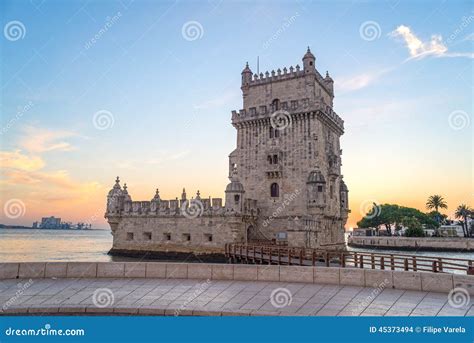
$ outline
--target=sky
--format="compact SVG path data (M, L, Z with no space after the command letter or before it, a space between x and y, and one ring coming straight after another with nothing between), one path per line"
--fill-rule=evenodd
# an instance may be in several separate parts
M396 203L425 210L427 196L442 194L448 203L446 214L451 215L460 203L473 204L473 76L474 8L470 1L139 1L121 0L86 1L18 0L0 2L0 17L3 34L0 38L0 167L0 223L28 225L44 216L56 216L68 221L88 221L96 228L107 228L104 216L107 193L118 174L134 200L150 200L159 187L161 198L177 198L185 186L190 197L200 190L202 196L223 197L228 175L228 154L235 148L236 132L230 123L231 111L241 109L240 74L246 61L255 72L258 55L260 71L299 65L308 45L316 57L316 67L322 75L327 69L335 83L334 110L345 120L345 133L341 140L344 179L349 188L350 216L346 228L353 227L372 203Z

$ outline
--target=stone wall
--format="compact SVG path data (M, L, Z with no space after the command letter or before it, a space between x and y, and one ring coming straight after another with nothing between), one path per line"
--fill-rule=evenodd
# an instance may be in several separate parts
M391 249L430 250L435 250L458 251L462 250L467 251L474 251L474 238L449 238L427 237L380 237L358 236L353 236L348 239L348 246L369 247L374 247Z
M225 243L238 242L245 242L245 225L242 221L242 217L238 216L222 216L201 216L194 218L188 218L183 216L169 217L159 217L155 216L143 217L121 217L113 231L113 249L118 250L141 251L170 251L217 252L223 252Z
M292 282L344 285L342 286L378 287L420 291L448 292L454 288L460 287L465 289L469 294L474 294L474 276L442 273L377 270L352 268L287 266L265 265L247 265L188 263L130 262L37 262L33 263L0 263L0 279L56 278L156 278L192 279Z

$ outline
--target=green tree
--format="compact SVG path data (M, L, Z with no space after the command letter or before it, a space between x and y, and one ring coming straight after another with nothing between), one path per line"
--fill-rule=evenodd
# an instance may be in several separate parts
M392 235L392 228L399 230L403 224L402 220L405 218L415 218L419 224L421 228L425 227L429 229L436 229L440 226L438 222L430 216L414 208L405 207L394 204L386 204L378 205L374 204L370 211L357 223L360 228L369 228L371 227L376 228L377 232L382 226L385 227L388 233Z
M464 237L468 237L469 235L469 231L467 219L471 216L473 215L474 210L465 204L460 204L456 209L455 214L454 214L456 219L462 219L462 225L464 236Z
M440 215L439 211L440 207L442 209L447 209L448 207L446 202L442 196L440 195L433 195L428 198L428 199L426 203L426 208L429 210L433 210ZM436 221L441 222L441 218L440 218Z

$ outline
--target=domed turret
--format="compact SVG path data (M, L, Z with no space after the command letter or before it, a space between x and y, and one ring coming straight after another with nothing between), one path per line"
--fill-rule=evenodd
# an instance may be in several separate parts
M349 191L347 186L343 180L341 178L340 185L340 205L342 209L347 210L349 209L348 194Z
M320 170L313 170L309 175L307 181L308 185L310 183L326 183L325 179Z
M246 66L241 73L242 75L242 87L247 86L250 84L252 76L252 72L249 66L247 61Z
M332 78L330 76L328 72L329 71L326 71L326 75L324 79L324 81L328 89L330 90L331 94L335 93L334 92L334 82Z
M242 212L243 204L243 195L245 192L244 188L242 184L234 174L230 179L231 181L227 186L225 191L226 197L225 206L227 211L232 211L238 213Z
M307 186L307 198L309 207L319 207L321 208L326 206L326 182L324 177L320 170L316 168L316 170L311 171L306 182Z
M117 176L114 187L109 191L107 198L107 206L106 208L107 214L116 214L120 212L120 211L123 207L123 192L120 185L120 180L118 176Z
M305 74L308 73L313 73L316 71L315 66L315 57L311 52L309 46L308 47L307 51L302 60L303 60L303 66Z

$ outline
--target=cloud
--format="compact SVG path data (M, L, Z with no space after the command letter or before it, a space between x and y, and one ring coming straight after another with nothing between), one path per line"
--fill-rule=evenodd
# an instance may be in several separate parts
M21 150L16 150L14 151L0 151L0 166L4 169L6 168L23 170L26 171L35 171L40 169L44 167L45 163L40 156L29 156L22 153Z
M29 126L23 129L23 135L19 141L19 145L28 152L35 153L41 153L55 151L70 151L76 149L68 142L64 140L79 135L71 131L57 130L55 131L42 128L37 128Z
M404 25L400 25L393 31L389 35L396 38L401 37L404 41L409 51L410 57L408 60L413 59L422 59L429 56L440 57L464 57L473 58L473 53L465 53L459 52L449 53L448 48L444 42L441 35L432 35L429 41L424 42L413 33L410 27Z
M395 68L387 68L376 71L366 72L361 74L338 78L338 82L335 83L335 88L336 86L338 92L342 92L343 93L358 90L364 88L377 82L381 77L386 74L393 70Z
M171 154L162 152L158 154L162 155L157 158L152 158L144 160L133 160L129 159L126 161L122 161L117 164L117 167L121 169L137 170L141 168L140 165L156 165L154 166L162 165L166 162L177 160L181 159L187 156L192 151L186 150L178 152Z

